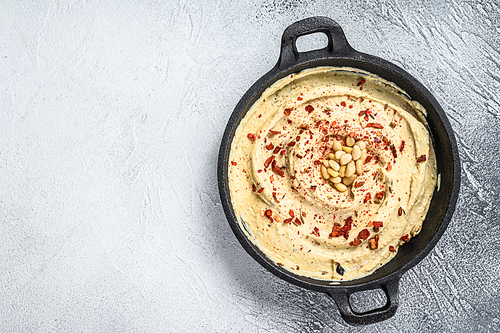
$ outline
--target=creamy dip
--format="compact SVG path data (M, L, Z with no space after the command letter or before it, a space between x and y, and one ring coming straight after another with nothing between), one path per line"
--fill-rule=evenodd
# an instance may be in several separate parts
M399 247L420 231L428 209L436 183L436 167L432 141L426 128L425 109L393 84L367 72L349 68L318 67L300 72L281 79L268 88L249 110L237 128L232 142L229 160L229 185L232 204L242 230L261 251L278 265L296 274L323 280L349 280L361 278L372 273L395 256ZM349 183L341 188L333 182L336 177L326 178L321 169L335 153L334 144L351 154L354 142L363 147L361 158L356 151L359 167Z

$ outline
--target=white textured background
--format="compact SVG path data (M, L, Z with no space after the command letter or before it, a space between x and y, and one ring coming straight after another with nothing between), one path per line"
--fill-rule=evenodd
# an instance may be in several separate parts
M11 1L0 1L0 332L431 332L500 331L500 228L499 203L500 67L500 1L269 1L40 1ZM463 167L461 192L454 218L440 242L427 258L403 276L400 286L400 306L394 318L369 327L353 328L344 324L334 303L327 295L302 289L276 278L247 255L230 230L220 205L216 177L216 162L221 136L232 110L245 91L276 63L282 31L294 21L314 15L328 16L340 22L352 47L394 62L418 78L435 95L447 113L457 135ZM353 298L358 307L380 303L380 293L371 293ZM300 41L303 48L324 46L320 37Z

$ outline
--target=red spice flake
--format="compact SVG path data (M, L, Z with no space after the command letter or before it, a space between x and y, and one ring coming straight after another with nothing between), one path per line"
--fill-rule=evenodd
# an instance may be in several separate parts
M369 155L365 158L364 164L367 164L371 161L372 157L373 156Z
M264 147L268 150L272 150L274 147L273 143L270 143Z
M365 115L364 118L365 121L368 121L369 119L368 115Z
M341 104L341 106L345 107L346 105L347 104L343 101L339 104Z
M313 165L318 165L323 163L319 160L315 160L313 163L315 164Z
M264 166L265 168L269 167L269 165L273 162L275 158L273 154L272 156L271 156L265 161Z
M278 167L276 162L274 159L272 162L272 171L276 174L282 177L284 177L284 172L279 166Z
M383 129L383 126L379 123L374 122L370 123L367 123L366 126L367 127L379 129Z
M364 110L363 110L358 113L358 116L362 116L366 114L368 110L368 109Z
M262 169L257 170L258 173L261 173L262 171Z
M405 142L404 139L401 143L400 148L399 146L399 151L402 152L405 146Z
M258 193L262 193L264 190L264 188L260 188L257 192Z
M355 183L354 186L356 188L358 188L364 185L365 181L359 181Z
M288 143L287 146L293 146L297 143L294 141L292 141Z
M283 222L287 224L290 224L292 222L293 218L288 218L283 221Z
M281 150L280 154L283 155L285 155L286 152L284 148L283 150Z
M281 134L281 131L270 130L270 131L273 135L280 134Z
M297 225L301 225L303 223L297 218L296 217L293 221L293 223Z
M294 211L291 209L289 210L289 214L293 219L295 216Z
M255 184L252 184L252 191L255 192L256 191L256 187Z
M426 154L422 155L417 159L417 163L423 162L426 161L426 155L424 155Z
M280 146L276 146L274 149L273 153L276 154L281 150L281 147Z
M365 83L367 81L364 79L362 80L360 80L357 84L357 86L359 86Z
M292 124L293 123L289 118L287 121L288 124Z
M391 162L388 162L388 164L386 168L387 171L391 171L392 169L392 167Z
M392 252L396 252L396 248L395 250L394 246L389 246L389 250Z
M363 203L367 203L370 199L371 201L371 193L366 193L365 197L363 201Z
M375 236L369 239L369 242L368 240L371 249L374 250L378 248L379 235L377 233Z
M297 99L298 101L302 101L303 99L300 95Z
M398 216L402 216L403 212L403 211L402 207L399 207L398 212Z
M314 227L313 231L310 233L318 237L320 237L319 229L316 227Z
M285 266L283 264L278 262L279 263L275 263L280 266Z
M381 221L373 221L373 226L375 229L379 229L379 228L383 227L383 222Z
M329 237L333 237L332 238L341 236L340 231L335 229L335 227L329 235Z
M387 137L383 136L385 137L382 137L382 140L386 146L389 144L389 139L388 141Z
M302 211L302 216L305 217L306 217L306 212L304 211Z
M305 110L309 113L311 113L314 109L315 108L311 105L307 105L305 108Z
M268 218L272 217L273 212L272 211L271 209L267 209L266 211L265 209L264 216Z
M300 127L305 130L308 130L310 126L309 125L304 123L303 125L302 123Z
M291 112L293 109L294 108L286 108L284 109L284 113L286 116L290 116Z
M401 237L402 242L403 240L406 244L409 240L409 235L407 234Z
M385 195L385 192L383 191L376 193L375 196L377 199L383 199Z
M368 238L370 234L371 233L367 230L369 229L364 229L360 231L357 237L358 238L364 240Z
M344 226L341 227L339 223L334 223L334 227L333 225L332 232L328 235L331 237L337 237L344 236L347 240L349 236L349 231L351 230L353 221L352 217L348 217L345 222Z
M233 161L231 161L231 164L234 166L238 165L237 164L237 162Z
M277 203L279 203L279 199L278 201L276 192L272 192L272 195L274 199Z
M247 135L247 139L248 138L254 141L256 140L256 135L252 133L248 133Z
M302 155L298 154L296 154L297 159L298 158L301 159L304 157Z
M358 246L362 243L361 240L357 239L359 238L354 238L353 241L350 242L349 245L357 247Z
M313 185L309 188L313 191L315 191L317 187L316 185Z
M392 154L394 157L395 158L397 158L397 154L395 146L392 144L391 143L390 147Z

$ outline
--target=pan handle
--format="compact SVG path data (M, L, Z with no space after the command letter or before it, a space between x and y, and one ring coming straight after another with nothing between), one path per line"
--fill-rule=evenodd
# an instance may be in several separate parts
M347 290L341 291L329 291L328 293L335 301L340 311L342 318L348 323L355 326L366 325L383 321L393 316L396 312L398 305L398 291L401 275L397 275L397 276L381 284L380 288L385 292L387 299L387 303L382 307L378 308L362 313L357 312L352 309L349 299L350 295L354 293ZM364 290L371 290L368 288Z
M300 61L301 56L312 53L314 53L316 58L323 56L323 57L340 56L347 55L355 51L348 43L344 33L342 29L338 23L327 17L320 16L307 18L296 22L287 27L282 36L280 56L276 68L283 69L293 66ZM302 36L319 32L324 33L328 39L328 44L325 48L317 50L299 53L296 46L297 39Z

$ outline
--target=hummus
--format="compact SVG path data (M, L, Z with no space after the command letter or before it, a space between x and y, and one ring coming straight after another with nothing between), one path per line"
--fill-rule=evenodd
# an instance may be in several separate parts
M367 72L349 68L318 67L300 72L281 79L268 88L249 110L237 128L232 142L229 160L229 185L232 204L242 230L261 251L278 265L296 274L322 280L345 281L367 276L388 262L396 255L398 248L419 232L428 210L436 184L436 167L432 141L426 128L425 109L395 85ZM348 160L356 159L355 172L345 175L350 166L334 156L340 150L337 155L352 155ZM334 160L342 169L330 167ZM330 169L331 175L325 174L325 166Z

